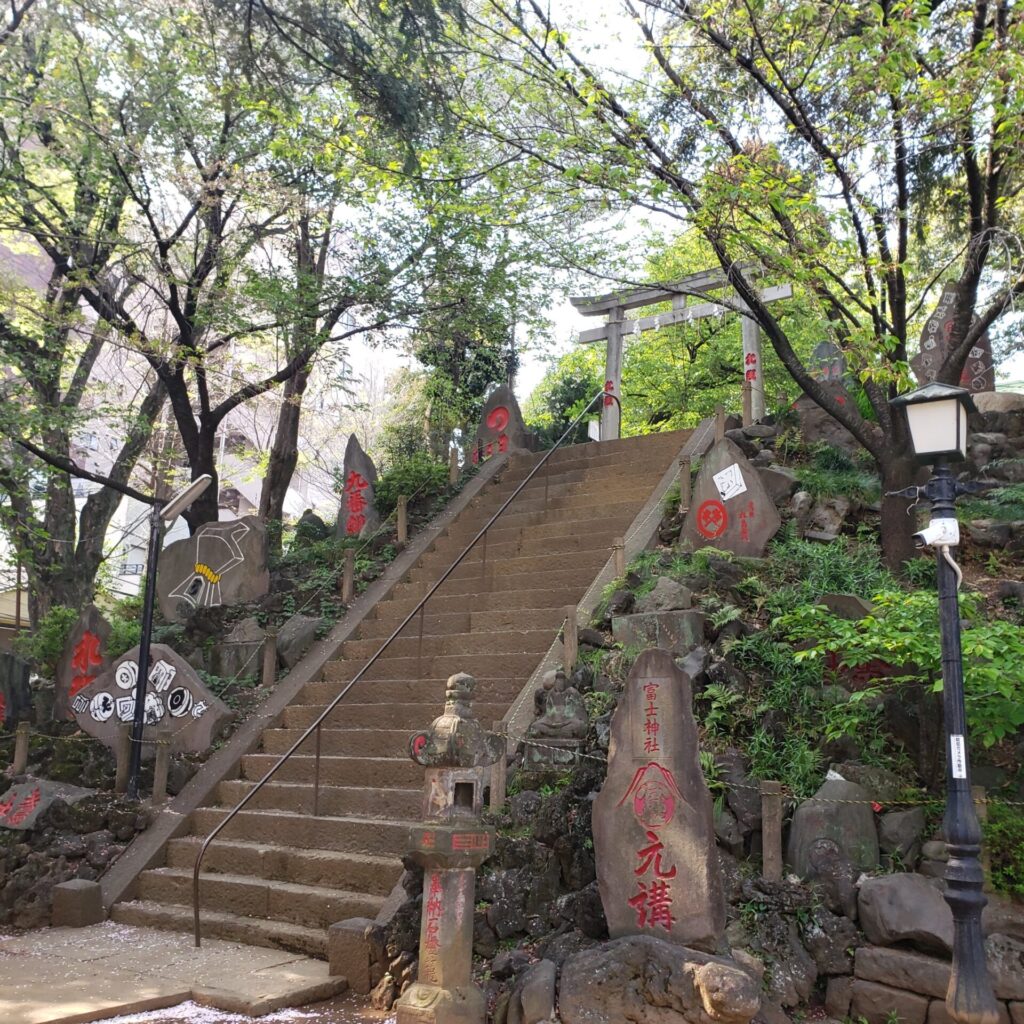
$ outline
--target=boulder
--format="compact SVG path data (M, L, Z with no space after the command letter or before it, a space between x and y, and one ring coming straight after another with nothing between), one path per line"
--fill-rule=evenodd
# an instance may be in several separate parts
M789 509L792 516L799 521L805 520L810 513L814 503L812 495L804 490L795 492L790 501Z
M778 507L784 507L794 493L798 490L799 482L795 473L787 468L776 466L759 467L757 471L769 495Z
M342 471L342 494L335 531L337 538L364 537L374 533L380 524L380 517L375 504L375 491L377 480L377 472L373 461L363 449L356 436L352 433L347 442Z
M93 794L93 790L85 789L64 783L28 777L24 781L11 786L0 797L0 827L22 831L32 829L40 817L59 799L66 804L73 804Z
M850 512L852 503L849 498L841 495L817 500L811 511L807 524L808 531L829 536L839 536Z
M924 951L944 953L952 952L953 922L952 913L939 889L921 875L902 873L866 879L860 886L858 902L859 921L869 941L877 945L889 946L899 943L908 943Z
M283 666L290 669L296 665L315 640L317 632L324 624L325 620L296 613L285 622L278 633L277 646L278 657Z
M816 856L822 843L832 843L853 866L861 871L869 871L878 868L878 842L869 794L858 785L838 777L827 779L814 796L800 804L794 814L791 826L787 851L787 864L802 878L814 877Z
M563 1024L605 1024L630 1021L647 1024L747 1024L760 1008L760 990L757 981L733 960L702 953L649 936L629 936L571 956L563 965L558 1009Z
M612 632L614 640L624 646L656 647L680 655L685 655L703 642L707 623L705 614L697 609L681 611L615 616L612 620Z
M555 1003L557 967L551 960L543 959L524 972L513 990L509 1005L507 1018L508 1024L541 1024L550 1020L554 1015Z
M918 807L906 810L889 812L882 815L879 822L879 845L881 853L891 858L895 858L903 865L913 864L920 851L921 839L925 826L925 814L923 808Z
M847 975L853 972L854 952L861 944L862 940L857 928L849 918L835 914L823 907L816 907L803 929L803 944L814 961L819 973L826 975Z
M760 830L762 821L761 798L758 784L748 773L749 766L746 757L736 748L729 748L723 753L715 757L721 779L727 784L726 802L744 833Z
M189 538L172 543L161 553L157 583L157 594L161 611L168 621L184 623L198 610L253 601L265 595L269 591L268 547L266 526L262 520L251 515L237 520L205 523Z
M841 593L829 593L821 596L817 605L827 608L831 614L841 618L855 621L863 619L874 613L874 607L870 602L856 595Z
M982 414L995 413L1008 413L1024 411L1024 394L1004 391L996 392L983 392L972 396L978 412Z
M647 594L639 598L636 603L635 609L637 613L656 613L670 611L687 610L692 608L693 596L692 592L687 586L668 577L663 576L658 578L654 588Z
M537 442L536 435L527 431L515 394L507 385L501 385L491 392L484 404L470 458L474 464L484 461L500 453L523 448L535 450Z
M852 1019L861 1019L867 1024L890 1024L894 1017L902 1024L925 1024L928 1012L929 999L911 992L886 986L871 982L855 979L852 986L850 1015Z
M61 657L56 668L53 714L56 721L63 721L73 718L69 702L79 691L92 682L110 667L108 648L111 626L94 605L89 605L83 612L69 634Z
M969 521L968 525L968 533L972 541L976 544L983 547L1004 548L1009 544L1011 536L1011 525L1006 522L1001 522L988 518L980 518Z

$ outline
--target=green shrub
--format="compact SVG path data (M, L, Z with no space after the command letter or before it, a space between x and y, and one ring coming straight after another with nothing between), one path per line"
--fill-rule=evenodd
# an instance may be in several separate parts
M991 860L993 886L998 891L1024 898L1024 812L1019 808L993 803L989 805L988 820L983 823L984 842Z
M55 605L40 620L37 628L32 634L20 637L15 642L15 651L32 662L39 674L52 679L56 672L56 667L72 630L79 617L79 612L70 607Z
M878 660L893 666L914 666L903 676L880 680L882 685L892 686L911 679L929 682L936 692L942 689L940 636L938 622L937 596L934 592L891 590L874 595L875 614L858 621L842 619L817 606L805 605L778 620L778 625L791 642L811 641L813 646L795 653L797 662L819 661L826 652L840 656L842 665L852 668ZM986 617L982 594L966 593L961 596L961 614L969 623L960 633L965 667L965 697L968 722L972 737L987 747L1016 732L1024 723L1024 639L1019 628L1008 621Z
M448 485L448 464L436 460L424 452L416 452L395 463L377 479L375 494L375 502L382 519L386 518L396 509L399 497L405 495L417 506L425 505L445 491Z

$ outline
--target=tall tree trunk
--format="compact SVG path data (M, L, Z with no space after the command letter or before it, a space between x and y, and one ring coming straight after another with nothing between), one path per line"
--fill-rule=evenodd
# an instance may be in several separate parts
M268 470L263 482L258 513L267 523L271 554L280 554L282 543L282 531L285 497L297 464L299 429L302 399L313 367L309 363L285 383L276 431L270 454Z
M919 473L919 468L912 456L899 453L898 449L893 448L878 461L882 483L880 537L884 561L889 568L898 573L902 572L906 562L915 557L916 552L912 537L914 530L914 520L908 513L912 500L889 495L892 491L900 490L914 484Z

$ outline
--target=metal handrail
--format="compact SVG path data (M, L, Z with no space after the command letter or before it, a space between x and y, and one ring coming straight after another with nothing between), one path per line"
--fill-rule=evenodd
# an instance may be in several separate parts
M201 947L199 890L201 863L210 845L219 834L315 731L316 736L313 817L318 817L319 779L321 725L354 686L417 615L421 615L420 630L422 638L423 617L426 604L481 539L485 539L488 531L570 435L599 400L606 404L613 400L619 407L619 422L621 426L621 402L615 394L601 390L587 404L558 440L523 480L459 555L360 670L344 687L317 718L212 831L204 841L197 856L193 872L193 906L195 947Z

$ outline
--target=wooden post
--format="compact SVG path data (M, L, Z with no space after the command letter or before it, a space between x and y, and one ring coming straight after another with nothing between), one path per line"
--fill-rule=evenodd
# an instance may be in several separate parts
M988 818L987 808L988 804L985 787L975 784L972 788L972 798L975 808L976 815L980 825L984 825ZM991 856L990 851L983 838L981 846L980 860L984 876L984 888L987 892L992 890L991 867Z
M403 546L407 543L408 537L408 530L407 507L408 498L403 495L398 497L397 512L397 541L398 545Z
M450 449L449 462L449 486L456 486L459 476L459 458L457 448L453 447Z
M715 410L715 441L716 443L722 440L725 434L725 425L726 419L724 407L721 405L716 405Z
M507 740L500 756L491 767L491 773L489 803L489 808L493 811L500 811L505 804L507 783ZM504 737L506 728L504 721L494 721L492 731Z
M742 388L742 422L743 426L749 426L753 423L752 408L752 388L749 381L744 381Z
M277 633L275 628L269 628L266 633L263 647L262 656L261 685L265 687L272 687L276 681L277 667Z
M131 746L131 737L132 723L128 722L119 723L116 753L115 793L125 793L127 786Z
M171 747L169 728L162 727L157 729L157 738L154 771L154 776L151 800L154 805L162 803L167 799L167 785Z
M576 605L568 605L566 609L563 637L563 663L566 676L571 676L575 669L578 658L578 621Z
M16 729L15 748L12 769L14 775L19 775L25 772L28 763L30 730L30 723L26 721L20 721Z
M19 635L22 627L22 564L19 558L17 562L16 573L15 602L15 636Z
M692 470L691 465L691 460L688 458L681 458L679 462L679 482L680 494L679 509L681 513L685 513L689 509L691 501L691 488L692 484L691 475Z
M624 537L618 537L613 540L614 572L616 578L621 578L625 576L626 570Z
M778 882L782 880L783 861L782 852L782 787L780 782L761 780L760 787L762 810L762 877L767 881Z
M350 547L345 550L342 583L342 602L347 605L351 603L353 599L355 591L354 571L355 555L355 549Z

